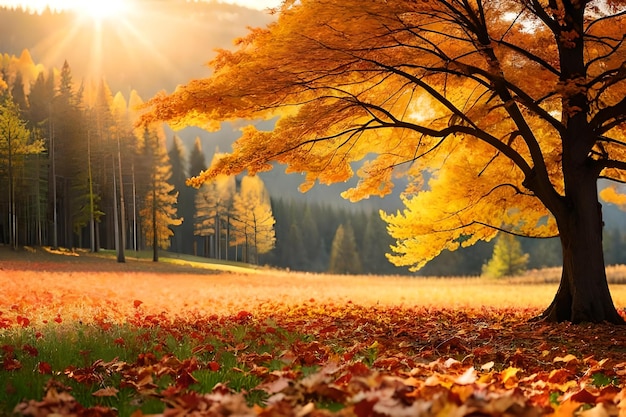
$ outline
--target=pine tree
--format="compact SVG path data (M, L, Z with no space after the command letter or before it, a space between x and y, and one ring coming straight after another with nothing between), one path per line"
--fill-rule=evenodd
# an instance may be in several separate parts
M86 163L87 143L84 137L85 126L83 113L81 109L80 96L75 88L71 68L65 60L59 76L59 85L52 103L51 114L52 119L51 156L54 167L56 182L55 186L56 196L52 196L59 209L58 223L62 245L69 247L75 246L74 238L86 224L90 208L88 186L88 167Z
M115 213L118 205L116 188L117 184L113 180L119 176L119 169L117 165L117 141L115 135L115 124L113 112L114 104L114 97L107 83L103 80L88 90L93 97L88 101L91 105L90 114L89 135L92 159L92 174L93 182L99 185L99 192L102 197L101 210L106 213L105 221L100 224L100 228L96 232L98 236L102 235L102 245L109 248L118 247L119 252L119 236L116 230Z
M221 243L229 241L229 226L233 200L236 190L236 184L235 177L231 177L221 176L210 182L203 184L197 192L195 199L195 219L194 234L204 238L204 256L220 259L228 256L228 248ZM213 241L213 245L209 244Z
M24 119L27 117L28 107L27 99L26 98L22 73L19 71L17 71L11 86L11 95L14 101L19 108L21 117Z
M153 261L158 261L158 248L167 249L170 245L170 239L173 234L171 227L180 225L182 221L177 218L176 202L177 198L174 188L168 181L173 174L167 156L164 136L155 130L146 128L144 134L144 140L141 149L148 167L148 176L149 180L148 189L143 202L143 207L140 211L143 232L146 240L153 249Z
M198 175L207 168L205 157L202 147L200 137L196 137L193 148L190 154L189 159L189 176L194 177Z
M318 271L323 271L326 267L327 264L321 265L319 262L321 246L321 240L317 222L313 213L313 209L310 204L305 204L303 215L301 211L300 228L303 240L302 242L306 255L304 259L304 265L307 270Z
M367 218L367 223L364 232L362 247L360 251L362 255L363 265L363 271L367 273L375 274L398 273L398 268L389 262L385 255L393 243L393 239L389 235L386 230L386 224L377 212L372 211Z
M342 224L338 227L333 240L331 251L329 269L329 273L340 274L357 274L362 272L362 267L357 248L352 226L348 223L347 225Z
M169 159L172 169L172 177L170 181L178 194L177 212L183 221L181 225L174 230L171 247L175 252L182 253L192 253L193 249L189 236L192 236L194 227L193 223L195 190L186 185L188 175L186 152L183 142L179 136L174 135L171 146L168 152Z
M189 156L188 173L190 177L194 177L198 175L207 168L205 157L199 135L195 140L193 148ZM195 218L197 214L195 204L199 192L198 188L187 186L188 191L190 195L189 199L194 202L192 206L193 210L192 215L189 219ZM197 255L199 247L205 239L195 235L195 220L192 228L194 237L192 245L193 245L193 254ZM191 223L189 220L188 225Z
M523 253L519 240L513 235L504 233L499 236L494 247L492 258L483 266L483 275L492 278L499 278L507 276L514 276L520 274L526 270L529 258L528 254Z
M228 243L230 239L230 218L232 213L233 199L236 193L236 180L234 176L221 175L209 182L205 182L197 191L195 197L194 234L203 238L204 242L204 256L212 256L218 259L228 258ZM196 158L194 170L199 168L198 159L198 154L201 150L199 141L197 138L195 149ZM216 152L212 161L218 160L221 154ZM213 240L213 245L209 244Z
M289 269L294 270L306 271L310 270L310 256L305 246L307 241L297 223L292 223L289 230L288 245L289 250L285 252L287 259L286 265Z

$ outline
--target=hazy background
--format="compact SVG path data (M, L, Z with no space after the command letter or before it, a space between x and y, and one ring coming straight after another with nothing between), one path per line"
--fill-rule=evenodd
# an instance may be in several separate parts
M204 78L211 74L206 64L214 55L217 48L234 48L234 39L247 35L249 27L265 26L276 18L267 10L259 10L232 4L213 2L191 2L183 0L134 0L131 12L114 20L104 20L101 25L70 12L55 12L48 10L38 13L28 13L21 9L0 8L0 53L19 55L25 49L29 50L35 63L40 63L47 67L60 68L66 59L70 65L76 82L89 82L104 77L114 93L120 91L127 97L131 89L136 89L145 100L162 90L172 92L177 86L195 78ZM299 175L285 175L282 166L262 176L272 196L331 202L344 206L352 206L338 195L353 183L317 187L303 195L297 189L302 180ZM194 138L200 135L208 163L216 149L228 153L232 142L239 136L239 126L224 123L222 131L210 134L200 129L186 129L177 133L183 140L188 150L192 149ZM402 206L396 195L387 199L373 198L358 204L360 208L382 208L393 210ZM272 125L266 122L260 125L269 129ZM398 191L404 188L399 184Z

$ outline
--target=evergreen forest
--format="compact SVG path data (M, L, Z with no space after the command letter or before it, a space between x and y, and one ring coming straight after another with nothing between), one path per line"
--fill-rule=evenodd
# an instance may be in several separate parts
M143 101L134 90L126 98L120 93L113 94L105 81L88 85L74 81L70 64L66 62L60 70L46 68L35 63L26 49L19 57L4 54L1 72L3 86L0 124L0 199L3 215L0 221L0 240L7 245L45 245L69 248L137 250L158 247L178 253L254 263L299 271L376 274L407 274L407 270L395 267L384 256L393 242L377 209L341 206L324 201L311 201L278 195L270 196L261 180L249 181L247 177L226 179L196 189L186 184L187 178L197 175L208 166L199 136L190 151L178 136L167 137L165 132L156 128L138 132L133 123L137 106ZM486 242L452 252L444 252L419 271L417 275L479 275L494 252L494 242ZM519 239L523 252L528 255L527 269L558 266L561 261L557 239ZM626 231L613 226L604 233L607 264L626 263ZM248 181L254 192L252 197L242 197L242 183Z

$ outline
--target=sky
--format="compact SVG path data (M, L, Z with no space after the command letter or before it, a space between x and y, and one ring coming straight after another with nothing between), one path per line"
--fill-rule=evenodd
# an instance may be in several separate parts
M24 7L38 12L43 10L47 7L54 10L76 10L83 11L88 14L94 14L98 12L108 15L116 13L120 10L123 10L127 5L132 4L132 0L0 0L0 6L17 7ZM223 0L224 3L235 4L253 9L262 10L269 8L278 6L281 0Z
M36 25L31 32L20 33L0 28L0 40L3 46L2 53L20 54L24 48L29 49L34 61L48 67L60 68L67 59L77 80L99 80L105 78L113 90L128 93L129 89L135 89L146 99L161 90L172 91L177 85L184 84L193 78L207 77L210 71L205 64L213 57L216 48L233 48L233 40L249 33L249 27L263 27L276 17L267 12L269 7L280 5L281 0L214 0L210 1L178 0L0 0L0 7L26 8L39 13L47 8L61 12L71 12L63 19L47 20L40 25L34 21L28 23Z

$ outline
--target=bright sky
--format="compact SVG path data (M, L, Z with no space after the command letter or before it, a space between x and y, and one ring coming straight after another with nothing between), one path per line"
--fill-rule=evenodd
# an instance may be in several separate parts
M40 61L59 66L67 59L78 74L94 79L114 75L124 87L142 85L136 79L139 70L145 71L145 62L149 62L148 66L155 69L153 77L166 79L173 83L174 79L180 79L179 84L191 76L198 77L206 74L205 63L216 47L227 47L232 44L232 39L247 33L245 28L252 23L250 16L270 16L262 10L280 6L283 0L185 0L190 3L208 1L209 9L213 3L234 4L261 11L246 13L223 13L224 7L216 7L216 14L210 18L229 23L222 29L219 24L213 31L205 30L201 33L210 35L215 44L201 46L197 43L187 43L179 36L169 36L157 27L167 24L168 18L177 19L179 25L182 18L163 13L167 8L151 7L151 3L163 0L0 0L0 7L24 8L36 13L49 9L57 11L70 11L76 15L72 25L68 25L40 40L37 45L27 45ZM200 33L196 25L202 25L202 19L190 19L190 33ZM75 49L82 51L79 62L75 60ZM182 9L188 9L181 0L177 0ZM241 26L241 31L234 30L231 26Z
M127 7L132 4L132 0L0 0L0 6L17 7L25 7L37 12L44 10L48 7L54 10L77 10L85 13L89 15L102 14L103 16L116 14ZM224 3L236 4L253 9L263 10L272 7L276 7L282 2L279 0L223 0Z
M237 4L246 7L261 10L265 10L265 9L279 6L281 2L280 0L223 0L224 3Z

